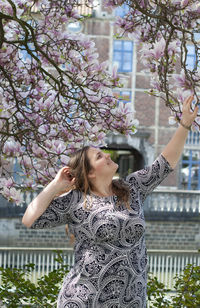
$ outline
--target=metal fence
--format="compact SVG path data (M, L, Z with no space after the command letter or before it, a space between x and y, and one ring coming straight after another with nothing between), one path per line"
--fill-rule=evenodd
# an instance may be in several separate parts
M59 267L59 263L55 260L56 254L55 249L45 248L26 248L12 247L14 248L0 247L0 266L4 268L23 268L25 264L32 263L36 265L32 273L30 278L32 282L36 282L38 278L42 276ZM148 250L149 266L149 272L153 273L153 275L157 277L160 282L164 283L167 288L173 289L174 283L174 279L173 279L175 275L180 275L187 264L193 264L200 265L200 252L196 251L187 250L181 251L183 250ZM73 250L72 248L60 248L63 254L64 264L68 265L69 269L73 266L74 261Z
M149 272L153 273L153 275L157 277L159 281L163 283L166 287L172 290L173 290L175 281L174 278L177 274L179 276L183 271L184 268L189 264L194 264L198 266L200 266L200 253L199 251L191 250L159 250L161 251L155 250L150 250L148 251L149 261Z
M64 263L66 265L68 265L69 270L73 266L74 260L73 249L71 248L66 249L66 248L55 249L47 248L31 248L11 247L7 248L1 247L0 250L0 266L4 268L24 268L25 265L31 263L35 264L35 268L31 273L29 278L30 278L32 282L36 283L38 278L54 270L59 268L60 264L55 260L57 255L56 250L62 251ZM1 282L1 275L0 277L0 284Z

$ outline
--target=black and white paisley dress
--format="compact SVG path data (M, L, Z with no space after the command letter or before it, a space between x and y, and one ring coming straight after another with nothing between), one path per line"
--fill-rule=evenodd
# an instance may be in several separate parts
M100 197L92 195L87 195L87 208L84 207L84 195L74 189L66 195L53 200L45 212L33 223L32 228L48 228L57 226L63 224L68 224L71 233L73 233L76 239L74 251L75 255L75 264L65 278L58 297L57 308L146 308L147 261L147 255L144 237L145 225L143 210L142 205L146 197L155 187L159 185L172 169L164 157L160 155L151 166L130 174L126 179L130 186L131 198L130 203L131 209L127 209L124 205L117 205L117 197Z

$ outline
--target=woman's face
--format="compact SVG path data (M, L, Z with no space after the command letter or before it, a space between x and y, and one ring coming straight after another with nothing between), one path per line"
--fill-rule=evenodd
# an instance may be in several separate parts
M116 172L118 168L118 164L117 164L111 160L110 155L109 153L105 153L103 152L98 148L90 147L87 154L89 159L92 170L89 175L89 176L93 175L98 176L113 177L113 176Z

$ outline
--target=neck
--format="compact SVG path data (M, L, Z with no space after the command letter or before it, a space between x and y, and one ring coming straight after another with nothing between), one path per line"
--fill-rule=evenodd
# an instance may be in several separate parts
M91 194L92 193L98 196L104 197L111 196L113 195L112 186L112 180L111 182L106 184L107 183L100 183L97 185L98 184L93 185L93 189L91 190Z

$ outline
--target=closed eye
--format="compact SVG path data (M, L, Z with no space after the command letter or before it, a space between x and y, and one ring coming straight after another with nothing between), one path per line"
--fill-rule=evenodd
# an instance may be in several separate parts
M100 152L98 153L97 154L97 159L100 159L102 157L102 153Z

